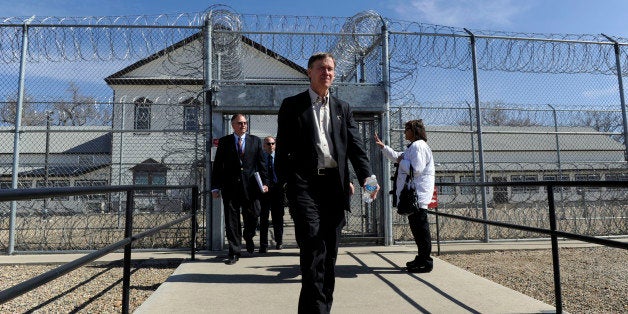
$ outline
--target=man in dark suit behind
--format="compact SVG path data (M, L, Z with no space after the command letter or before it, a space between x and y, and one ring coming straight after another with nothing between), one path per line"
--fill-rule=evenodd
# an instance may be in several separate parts
M229 245L229 255L225 263L231 265L237 262L241 254L242 236L246 242L246 249L251 255L254 251L254 244L253 239L260 211L260 204L259 199L262 193L268 192L268 182L261 140L257 137L246 133L248 127L246 117L241 114L234 114L231 119L231 123L234 133L220 138L214 160L212 171L212 193L214 198L218 198L222 194L224 209L226 235ZM263 191L261 191L254 175L255 171L259 173L263 184ZM241 226L240 213L244 224L244 233Z
M341 229L345 224L345 210L350 210L350 184L348 161L352 164L361 186L372 173L367 156L358 132L358 128L348 104L330 95L329 90L334 78L335 61L332 55L327 53L318 53L310 57L307 70L310 81L310 88L303 93L284 99L278 115L278 126L276 160L275 165L280 182L285 182L288 200L294 215L296 237L300 247L300 266L302 278L302 285L299 300L299 313L329 313L332 305L335 280L335 266ZM379 187L371 195L372 200L376 197Z
M260 244L259 253L266 253L268 249L269 216L272 216L272 222L275 241L275 248L280 251L283 247L283 233L285 197L283 186L277 185L277 180L276 173L274 169L275 151L276 145L275 138L271 136L267 136L263 141L266 161L266 165L269 181L269 191L263 195L261 199L260 232Z

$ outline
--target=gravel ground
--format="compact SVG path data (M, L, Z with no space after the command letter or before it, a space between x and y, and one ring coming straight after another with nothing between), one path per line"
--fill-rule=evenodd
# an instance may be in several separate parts
M619 249L599 248L564 248L560 250L561 273L564 311L575 313L628 313L628 251ZM0 313L21 313L25 312L44 313L65 313L70 312L93 313L121 313L121 286L122 268L119 262L83 267L40 288L0 305ZM554 296L551 252L547 250L510 250L506 251L442 254L439 258L472 272L550 304L554 304ZM178 267L179 261L171 261L166 263L136 264L132 270L130 298L130 311L135 309ZM54 265L12 265L0 267L0 291L25 280L55 267Z
M120 262L93 265L80 268L43 286L0 305L0 313L68 313L72 312L89 313L120 313L122 309L122 276L123 268ZM180 263L179 261L164 261L164 262L145 264L135 264L131 270L130 313L138 307L169 277ZM32 277L57 267L57 265L11 265L9 266L0 266L0 291Z
M562 288L563 311L574 313L628 313L628 250L603 247L593 248L563 248L559 250L560 270ZM441 254L439 258L459 267L554 306L555 303L552 259L551 250L511 250L479 253L469 253Z

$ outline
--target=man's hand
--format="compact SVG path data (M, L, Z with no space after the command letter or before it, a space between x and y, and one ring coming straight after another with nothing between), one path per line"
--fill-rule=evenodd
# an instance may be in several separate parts
M218 190L214 191L212 191L212 197L215 199L220 197L220 191Z
M378 191L379 193L380 187L378 183L375 190L376 191L374 191L370 194L370 198L373 200L375 200L377 197ZM366 190L365 184L363 187L364 190Z
M263 185L262 187L263 189L263 193L266 193L270 190L269 189L267 185Z

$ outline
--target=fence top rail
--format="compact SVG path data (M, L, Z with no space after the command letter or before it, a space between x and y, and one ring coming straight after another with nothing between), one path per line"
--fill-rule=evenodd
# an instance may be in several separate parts
M198 202L190 214L184 216L135 235L132 234L132 220L128 216L132 217L133 207L127 208L126 227L130 234L123 239L72 261L59 266L42 274L38 275L10 288L4 290L0 290L0 304L43 285L68 273L116 250L125 247L129 250L129 254L124 256L125 266L125 273L127 273L131 257L131 248L130 246L132 242L153 234L159 231L182 222L188 219L192 219L191 225L195 226L195 220ZM0 191L0 201L6 196L16 197L37 198L41 196L67 195L64 193L77 194L81 194L87 191L114 192L153 189L192 189L193 198L197 197L198 190L196 185L182 185L178 186L158 185L151 186L129 185L124 186L92 187L64 188L28 189ZM192 230L192 260L194 260L194 250L195 232Z
M121 185L119 186L82 187L56 187L44 188L22 189L6 189L0 190L0 201L11 201L37 199L43 198L64 196L81 195L100 193L123 192L138 190L180 190L193 188L197 185Z
M428 210L429 213L437 216L441 216L460 220L486 224L494 226L524 231L528 232L532 232L571 239L596 244L623 249L628 249L628 242L625 242L602 238L585 235L566 232L561 231L516 224L498 221L456 215L432 210Z
M628 181L614 180L609 180L607 181L543 181L521 182L440 182L435 185L440 186L493 186L497 187L512 186L549 186L553 187L557 186L574 187L621 187L628 188Z

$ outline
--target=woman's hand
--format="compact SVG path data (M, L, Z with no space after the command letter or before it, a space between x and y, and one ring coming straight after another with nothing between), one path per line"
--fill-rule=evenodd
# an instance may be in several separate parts
M375 144L378 145L382 150L385 146L385 145L380 139L377 134L377 133L374 134Z

